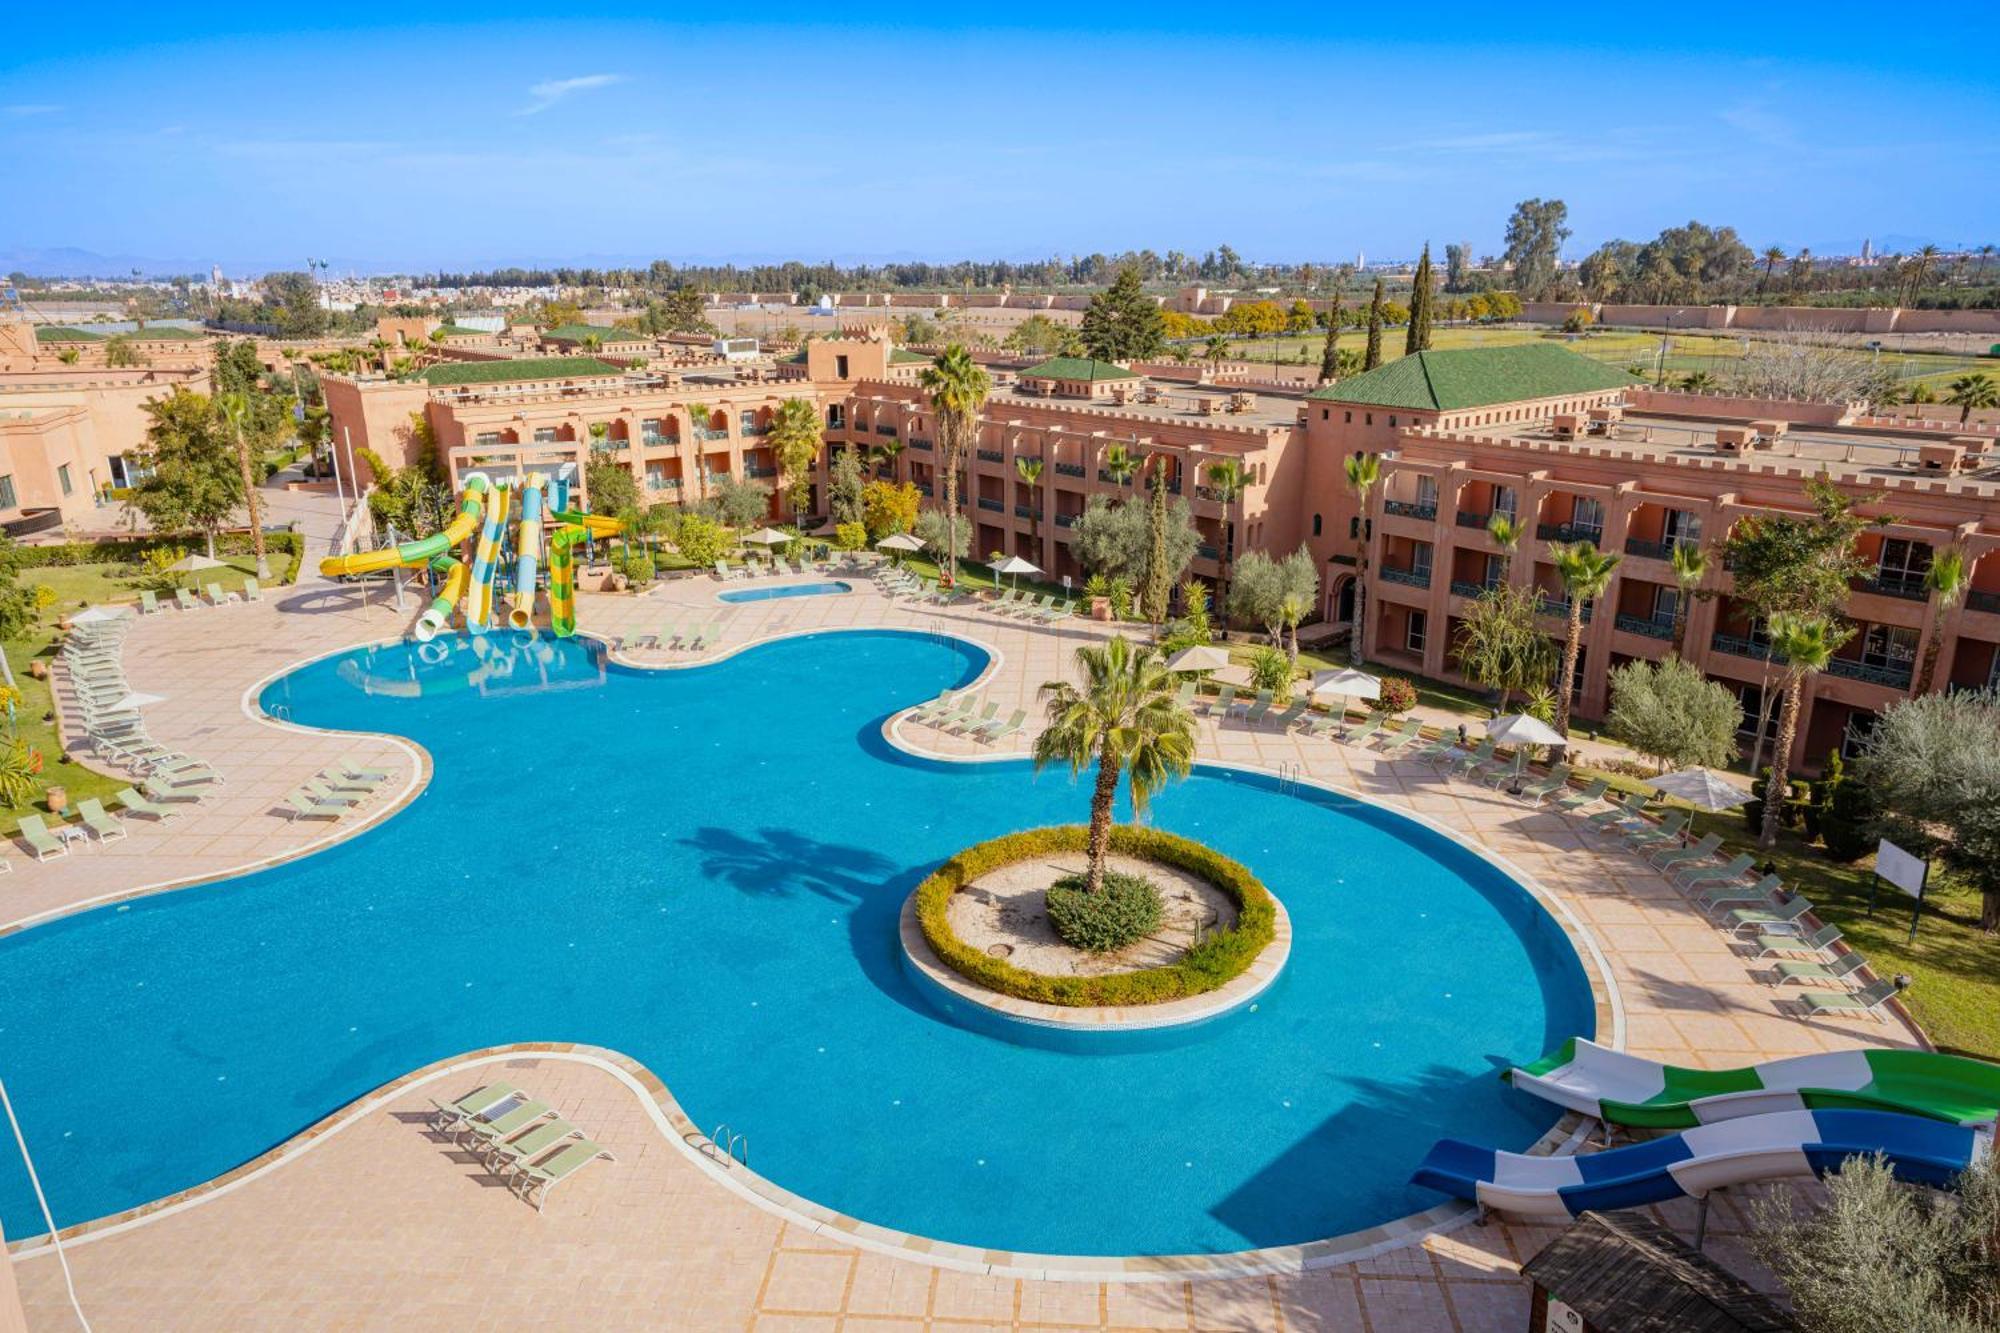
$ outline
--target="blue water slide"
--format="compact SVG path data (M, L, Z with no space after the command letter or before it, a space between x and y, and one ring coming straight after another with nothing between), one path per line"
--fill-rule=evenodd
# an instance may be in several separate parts
M1963 1127L1917 1116L1862 1110L1799 1110L1727 1120L1621 1148L1577 1156L1527 1156L1450 1139L1439 1140L1413 1175L1414 1183L1500 1211L1534 1217L1573 1217L1586 1211L1632 1207L1683 1197L1700 1198L1713 1189L1746 1182L1838 1172L1850 1157L1882 1154L1899 1179L1945 1188L1992 1146L1991 1130Z

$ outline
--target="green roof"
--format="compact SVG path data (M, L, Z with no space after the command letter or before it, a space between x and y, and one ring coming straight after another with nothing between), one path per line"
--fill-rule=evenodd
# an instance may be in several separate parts
M491 361L438 363L416 372L411 378L425 381L434 386L448 386L548 379L585 378L623 375L622 368L592 357L554 357Z
M91 342L104 340L104 335L69 326L36 326L36 337L39 342Z
M933 358L921 353L900 348L892 349L890 360L890 364L929 363Z
M176 325L156 325L128 332L124 335L136 340L196 340L206 336L204 331L190 329Z
M546 339L577 342L594 335L604 341L627 341L640 339L642 335L614 328L584 324L565 324L546 329L542 336Z
M134 341L185 340L196 340L205 336L203 332L174 325L159 325L136 330L112 330L94 331L71 326L36 326L37 341L57 343L105 341L114 337L124 337Z
M1424 351L1404 357L1311 393L1309 399L1429 411L1448 411L1619 388L1637 382L1627 373L1552 343L1531 343L1511 346Z
M1124 380L1141 378L1138 374L1112 363L1085 357L1068 357L1058 356L1019 372L1022 377L1041 378L1065 381L1091 381Z
M493 336L490 331L476 328L461 327L454 324L447 323L439 326L435 332L444 336Z

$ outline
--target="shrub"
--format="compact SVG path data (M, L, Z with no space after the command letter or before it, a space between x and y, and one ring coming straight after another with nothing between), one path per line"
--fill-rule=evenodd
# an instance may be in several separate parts
M1253 650L1249 666L1253 684L1258 690L1271 690L1275 698L1282 699L1288 696L1293 678L1293 663L1283 651L1274 647L1263 647Z
M864 549L868 543L868 531L864 524L855 522L837 524L833 546L838 550L850 552Z
M656 574L655 563L651 556L641 551L634 551L625 557L622 563L622 570L626 577L632 584L642 586L651 582Z
M1110 599L1113 616L1120 621L1132 619L1134 590L1131 580L1123 576L1119 576L1111 581L1108 595Z
M708 567L722 557L728 546L727 536L715 520L703 514L689 513L682 518L674 537L674 545L683 558L696 567Z
M1407 712L1416 705L1418 698L1414 684L1405 677L1391 675L1381 678L1379 697L1372 702L1372 711L1389 716L1397 716Z
M917 917L928 944L946 966L975 983L996 992L1036 1002L1083 1007L1154 1003L1209 992L1240 975L1274 938L1276 903L1261 883L1239 863L1199 843L1155 829L1126 825L1114 826L1109 837L1113 852L1177 867L1212 883L1238 906L1235 927L1207 935L1177 962L1156 968L1101 976L1053 976L1029 972L968 945L952 932L948 918L949 900L960 888L996 868L1029 858L1084 851L1088 836L1087 826L1073 825L1028 830L969 847L941 865L916 890Z
M1101 892L1094 894L1088 891L1086 875L1066 875L1046 891L1046 910L1056 934L1069 945L1093 953L1113 952L1151 933L1160 923L1163 909L1159 891L1151 881L1137 875L1106 870Z

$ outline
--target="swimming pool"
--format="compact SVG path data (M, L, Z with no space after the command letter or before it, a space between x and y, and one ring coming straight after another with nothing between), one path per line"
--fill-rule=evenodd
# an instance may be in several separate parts
M734 590L718 593L718 601L741 603L809 596L841 594L852 591L852 585L844 581L830 580L799 584Z
M784 639L698 669L651 673L607 664L585 641L452 643L445 661L426 664L401 645L313 662L267 688L263 699L306 725L394 731L429 747L435 780L395 818L323 853L236 879L81 914L0 940L0 1062L60 1223L118 1212L219 1175L381 1083L447 1055L512 1041L567 1041L615 1048L652 1068L700 1126L726 1122L751 1139L757 1172L822 1205L900 1230L985 1247L1084 1254L1224 1251L1314 1239L1380 1223L1439 1201L1404 1182L1438 1135L1522 1148L1554 1120L1549 1109L1503 1087L1493 1070L1594 1026L1588 979L1557 924L1493 866L1436 833L1370 805L1211 768L1159 796L1151 818L1247 862L1288 906L1295 936L1290 966L1256 1006L1168 1043L1111 1041L1075 1050L1014 1043L942 1019L902 969L895 928L901 901L933 864L961 846L1014 828L1081 818L1088 791L1017 761L951 765L903 755L879 735L886 714L978 675L979 649L935 636L863 631ZM11 1238L43 1229L11 1148L0 1171L0 1216Z

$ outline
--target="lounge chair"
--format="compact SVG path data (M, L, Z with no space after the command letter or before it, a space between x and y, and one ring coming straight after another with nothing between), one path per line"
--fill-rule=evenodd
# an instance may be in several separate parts
M1302 730L1303 734L1316 738L1338 737L1344 720L1341 715L1331 712L1315 712L1308 717Z
M174 595L177 606L183 610L191 610L198 609L202 604L189 589L176 589Z
M345 816L352 808L351 804L326 801L303 787L295 789L284 797L287 817L293 821L302 818L337 820Z
M1689 822L1690 814L1684 811L1675 811L1667 815L1657 824L1648 824L1626 830L1628 839L1637 847L1659 846L1677 842Z
M52 835L41 816L30 814L22 816L19 822L19 834L39 862L67 855L69 850L67 842Z
M301 785L298 789L324 804L358 807L374 789L370 788L354 790L333 786L321 776L317 775Z
M218 582L212 582L206 585L205 591L211 605L220 606L227 604L241 601L240 595L232 592L227 592Z
M978 714L974 715L969 712L942 725L948 730L962 729L969 735L982 725L991 721L997 716L1000 704L995 700L989 700Z
M1557 798L1551 804L1551 808L1565 812L1573 812L1604 798L1608 790L1608 780L1601 778L1593 780L1582 789Z
M1696 843L1689 846L1659 847L1648 855L1653 865L1664 871L1695 864L1708 859L1721 846L1721 835L1712 832L1705 835Z
M167 781L157 776L148 776L140 788L147 797L155 801L198 802L204 792L208 791L210 784L178 784Z
M705 651L720 634L720 620L714 620L696 629L686 636L683 646L690 651Z
M1741 908L1729 912L1728 927L1733 934L1747 927L1762 931L1791 926L1802 929L1799 924L1812 909L1811 903L1801 896L1795 895L1769 907Z
M173 817L177 812L166 806L150 800L133 788L126 788L114 794L114 799L126 810L132 813L144 815L157 821L163 822Z
M1783 896L1783 880L1776 873L1767 875L1754 885L1735 884L1715 886L1702 890L1697 896L1697 902L1704 912L1713 917L1721 910L1749 906L1753 907L1769 905Z
M485 1159L489 1169L501 1175L571 1139L583 1139L583 1133L569 1122L558 1117L535 1125L513 1138L489 1143L485 1150Z
M1842 938L1842 934L1836 925L1827 924L1808 935L1778 934L1758 936L1756 942L1757 952L1753 957L1762 958L1777 954L1815 954L1824 956L1830 952L1834 944Z
M459 1125L458 1132L462 1142L475 1151L481 1152L493 1143L511 1136L546 1118L556 1118L553 1108L540 1100L525 1100L499 1110L499 1114L489 1117L486 1113L468 1118Z
M1446 731L1418 749L1413 756L1416 760L1435 763L1447 759L1456 753L1459 747L1455 733Z
M1351 731L1345 731L1341 738L1348 744L1363 744L1382 732L1389 722L1388 716L1384 714L1372 714L1369 718ZM1345 713L1330 714L1330 721L1344 727L1345 723Z
M258 602L262 600L263 593L259 581L253 576L245 579L243 590L243 597L246 602Z
M1780 986L1793 982L1816 982L1821 983L1845 981L1867 967L1866 958L1858 952L1850 951L1839 955L1830 962L1821 962L1813 960L1784 960L1777 964L1777 976L1773 983Z
M1467 777L1479 768L1493 761L1496 753L1496 742L1489 737L1480 741L1471 752L1459 755L1451 764L1451 775L1455 777Z
M1271 719L1276 730L1282 733L1287 731L1306 713L1310 706L1307 702L1302 701L1293 704Z
M115 817L110 815L97 798L88 798L79 802L78 811L83 826L102 843L120 839L126 837L126 831Z
M731 581L732 573L724 560L718 558L713 563L713 570L718 580L724 582Z
M1528 768L1528 753L1526 747L1517 747L1511 758L1503 764L1494 764L1487 773L1478 775L1481 783L1497 790L1523 778Z
M999 613L1005 614L1009 609L1018 604L1022 596L1018 589L1009 589L987 604L987 609Z
M155 593L149 590L140 592L140 615L157 613L161 608Z
M1517 795L1531 804L1538 804L1554 793L1566 787L1569 781L1570 767L1560 763L1542 778L1526 784Z
M1894 980L1885 979L1876 981L1856 991L1801 991L1796 995L1810 1014L1865 1013L1881 1022L1881 1008L1899 993Z
M1192 708L1195 702L1196 685L1192 678L1182 681L1176 692L1175 699L1176 703L1184 707Z
M615 1160L610 1152L588 1139L567 1145L539 1163L521 1163L513 1176L513 1185L524 1201L533 1201L538 1212L542 1210L551 1189L585 1165L601 1157L607 1160Z
M949 691L943 691L932 699L912 708L908 714L908 720L915 722L925 722L933 715L949 707L956 701L956 697Z
M990 742L1012 735L1020 731L1026 720L1026 710L1017 708L1006 722L987 721L973 728L972 734L983 741Z
M1420 740L1422 735L1422 719L1413 717L1405 720L1400 729L1393 734L1382 736L1379 748L1380 753L1391 755L1397 754L1411 744Z
M1257 693L1254 702L1244 705L1244 719L1246 726L1254 726L1270 709L1274 700L1274 691L1261 688Z
M1614 831L1622 824L1639 817L1639 809L1613 793L1605 797L1606 808L1593 813L1585 818L1585 824L1597 831Z
M1706 885L1730 883L1741 878L1753 868L1754 858L1748 853L1741 853L1725 865L1718 867L1684 867L1674 873L1674 879L1682 888L1692 890Z
M937 729L945 729L974 719L974 710L977 705L977 697L968 691L958 696L948 705L924 719L925 723Z
M436 1110L431 1119L431 1128L443 1132L460 1122L494 1108L517 1094L517 1085L502 1082L484 1086L453 1102L443 1104L432 1098L431 1103Z
M1226 716L1235 703L1237 696L1237 689L1233 685L1223 684L1219 689L1217 697L1206 704L1206 711L1209 716Z
M351 779L359 781L382 782L393 776L391 771L367 767L357 762L354 755L343 755L335 766L336 771Z
M1047 608L1039 613L1037 619L1044 625L1054 625L1072 617L1074 613L1072 604L1066 601L1057 600Z

